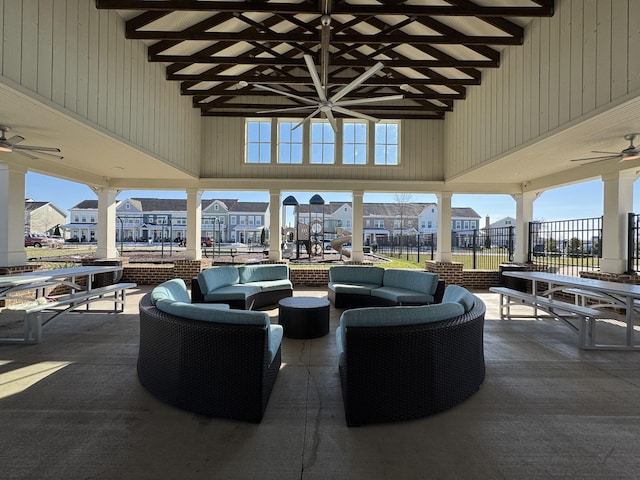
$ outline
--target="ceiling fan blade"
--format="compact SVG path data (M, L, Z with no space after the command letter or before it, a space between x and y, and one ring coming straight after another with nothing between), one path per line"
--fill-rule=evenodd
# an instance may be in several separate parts
M337 123L335 118L331 110L325 112L326 116L334 131L335 132L337 133L338 131Z
M38 159L38 157L24 151L16 150L14 148L13 152L16 153L17 153L26 157L33 160Z
M26 145L20 146L22 145L14 145L13 148L15 150L41 151L44 152L55 152L60 153L61 150L59 148L51 147L32 146Z
M276 109L260 111L256 112L259 114L273 113L291 111L307 110L308 109L317 108L317 105L307 105L309 106L304 106L285 108Z
M321 83L317 69L313 61L313 58L309 55L305 54L304 59L306 63L314 85L318 95L319 99L323 102L327 100L326 93L324 88Z
M330 99L331 103L335 103L376 73L385 66L380 62L378 62L350 83L344 87L339 91L332 97Z
M591 160L604 161L604 160L613 159L621 156L620 154L617 154L613 155L595 157L589 157L587 158L573 159L569 161L576 162Z
M291 129L294 130L301 126L313 117L318 113L320 112L320 108L318 107L308 116L299 123L294 127Z
M404 99L404 95L392 95L390 96L357 99L349 100L334 102L333 105L338 106L343 106L341 107L354 105L365 104L375 102L388 101Z
M252 84L257 88L272 92L292 98L296 99L302 102L315 106L317 103L317 101L303 97L287 92L275 89L265 85L257 84Z
M602 151L592 151L592 153L603 153L613 155L619 155L620 153L620 152Z
M8 143L14 145L21 142L25 140L25 138L19 135L15 135L5 141Z
M347 109L335 105L331 108L335 111L351 117L359 118L367 120L374 122L379 122L379 119L362 113Z

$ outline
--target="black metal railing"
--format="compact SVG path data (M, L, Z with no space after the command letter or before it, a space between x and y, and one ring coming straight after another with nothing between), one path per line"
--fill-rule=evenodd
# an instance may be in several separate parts
M627 273L637 273L640 269L640 214L630 213L628 215L628 224L627 255Z
M602 217L541 222L529 222L528 241L529 248L528 261L543 267L548 271L568 275L578 275L581 270L595 270L599 268L602 251Z

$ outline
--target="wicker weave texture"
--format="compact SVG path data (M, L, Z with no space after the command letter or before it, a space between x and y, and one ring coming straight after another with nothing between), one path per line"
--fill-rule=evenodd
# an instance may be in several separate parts
M210 416L257 422L261 421L281 364L281 349L270 363L267 342L267 327L255 325L236 325L190 320L171 315L154 308L147 293L140 301L140 343L137 369L140 383L156 397L179 408Z
M483 345L483 333L485 309L484 303L476 296L474 309L464 315L445 321L421 325L390 327L349 327L346 332L346 362L340 369L340 374L346 419L349 426L406 420L428 416L452 407L462 402L478 390L485 377L485 367Z

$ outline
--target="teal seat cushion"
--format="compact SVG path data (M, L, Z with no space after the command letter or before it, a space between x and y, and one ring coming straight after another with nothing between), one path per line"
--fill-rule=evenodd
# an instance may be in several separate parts
M330 282L328 288L336 293L353 294L366 295L370 295L372 290L377 288L380 286L376 284L347 284L334 282Z
M382 282L385 271L383 268L370 266L355 266L334 266L329 268L329 283L355 284L366 285L370 284L373 285L378 286L382 285Z
M293 285L291 281L287 279L279 279L281 280L260 281L247 283L241 285L248 286L254 286L260 288L260 291L264 292L269 291L273 291L289 289L293 289Z
M204 300L207 302L212 302L228 300L244 300L249 297L258 293L262 290L257 286L239 284L235 284L218 288L204 295Z
M156 302L156 307L163 312L179 317L203 321L217 321L217 313L221 310L228 310L229 306L225 304L201 304L194 304L177 301L173 301L169 299L161 299Z
M216 267L203 270L197 276L198 283L202 292L206 295L208 293L219 288L239 283L239 273L238 268L230 266L228 267Z
M475 301L473 294L466 289L460 286L451 284L447 286L444 293L442 302L459 303L465 308L465 312L469 312L473 308Z
M183 279L177 278L162 283L154 288L151 293L151 301L153 305L157 304L158 300L165 299L187 303L191 302L190 296L185 283Z
M341 326L336 329L336 339L335 337L336 345L336 349L338 357L339 365L344 367L344 362L345 358L344 354L343 335Z
M385 299L393 302L397 304L429 304L434 302L434 297L432 295L417 291L401 288L383 286L382 287L371 290L371 296Z
M464 307L458 303L441 303L420 306L376 307L363 308L347 310L342 313L340 320L340 340L336 347L342 348L342 355L345 355L347 345L346 334L349 327L370 327L415 325L436 322L460 316L464 313ZM339 358L339 361L344 361L344 358Z
M275 324L269 326L269 342L270 362L273 360L277 352L280 347L283 337L283 328L280 324Z
M287 265L281 264L267 264L265 265L245 265L238 268L240 283L260 282L264 281L283 280L289 280L289 269Z
M439 277L438 275L430 272L416 270L396 269L386 269L384 273L384 277L382 283L384 287L404 288L433 296L437 288Z

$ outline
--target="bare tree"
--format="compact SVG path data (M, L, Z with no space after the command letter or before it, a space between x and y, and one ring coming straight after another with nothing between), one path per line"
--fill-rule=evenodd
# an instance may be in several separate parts
M399 242L400 250L400 256L403 252L403 243L402 245L404 223L404 219L408 212L411 205L413 201L413 196L408 193L397 193L393 195L396 208L396 212L400 219L400 228L399 232L400 238Z

